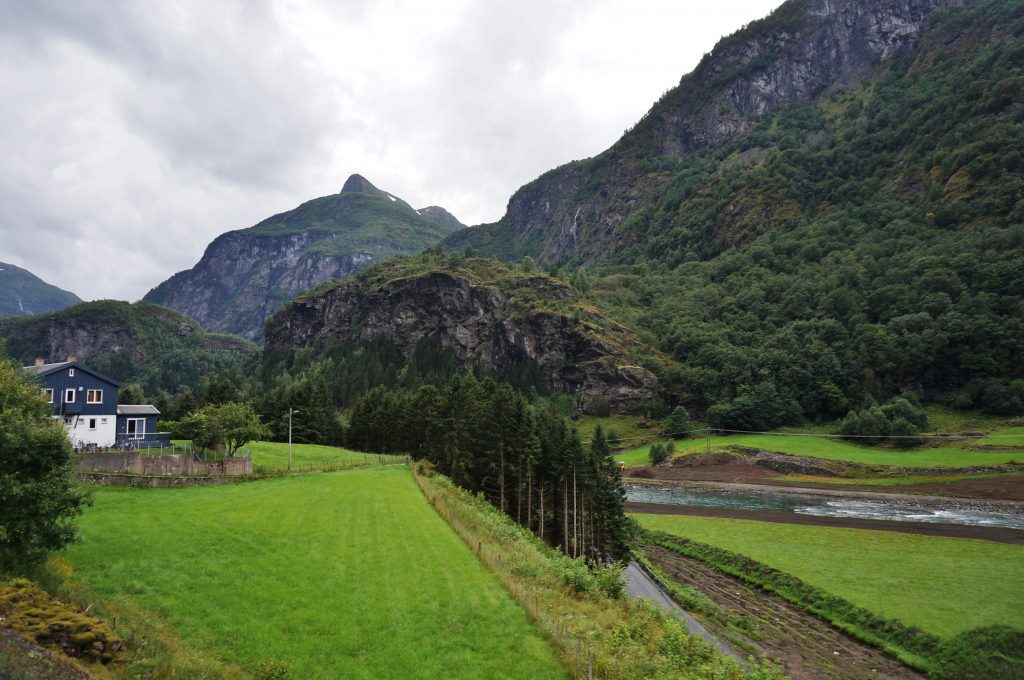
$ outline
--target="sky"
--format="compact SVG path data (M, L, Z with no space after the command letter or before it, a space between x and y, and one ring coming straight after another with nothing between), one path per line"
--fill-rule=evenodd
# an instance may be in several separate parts
M216 235L249 226L310 199L338 192L349 174L357 173L416 207L442 205L467 225L497 221L514 191L550 168L604 151L727 34L768 13L782 0L515 0L350 1L327 0L0 0L0 253L0 257L86 299L116 298L133 301L176 272L193 266Z

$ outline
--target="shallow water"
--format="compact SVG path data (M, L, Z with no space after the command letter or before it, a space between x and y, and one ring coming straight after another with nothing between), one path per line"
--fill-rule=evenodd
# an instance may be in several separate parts
M802 494L750 494L732 491L726 492L637 485L626 485L627 499L634 502L700 507L709 507L792 512L806 515L969 525L1024 529L1024 514L953 508L940 509L920 506L905 502L889 502L881 500L843 499Z

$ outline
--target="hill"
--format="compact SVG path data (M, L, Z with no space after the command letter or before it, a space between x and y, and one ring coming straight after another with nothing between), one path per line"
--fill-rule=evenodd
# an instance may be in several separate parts
M1024 303L1024 200L1024 104L1024 5L1018 2L893 2L790 0L772 14L725 39L612 148L595 158L557 168L516 192L502 221L451 236L444 245L515 260L529 254L545 265L587 268L591 281L590 301L634 323L684 366L662 379L693 395L688 405L700 412L717 403L736 416L722 422L739 427L756 420L745 416L768 409L773 425L808 418L833 418L904 390L960 408L981 408L997 414L1024 410Z
M82 302L79 298L74 294L47 283L28 271L7 263L0 262L0 317L10 317L37 314L61 309Z
M579 406L588 407L599 398L618 411L633 411L654 395L654 375L638 363L651 354L629 329L580 301L574 287L546 275L509 266L492 259L428 254L413 258L397 258L368 269L347 280L328 284L289 303L268 322L266 354L270 361L292 356L301 349L325 357L335 348L379 340L394 342L406 360L424 361L425 345L435 346L461 368L503 375L535 376L545 389L575 396Z
M131 304L119 301L106 300L80 304L54 313L11 319L0 319L0 340L5 341L7 354L29 366L36 357L53 362L73 355L98 371L124 383L140 383L150 396L164 389L173 393L180 385L197 386L202 377L235 365L255 350L254 346L239 337L206 333L197 323L170 309L143 302Z
M223 234L212 242L195 268L180 272L150 291L143 300L175 308L213 331L235 333L254 341L262 340L264 322L287 300L328 280L344 278L373 263L395 255L419 253L462 226L450 213L434 205L417 211L398 197L379 189L359 175L351 175L340 193L311 200L288 212L275 215L250 228Z

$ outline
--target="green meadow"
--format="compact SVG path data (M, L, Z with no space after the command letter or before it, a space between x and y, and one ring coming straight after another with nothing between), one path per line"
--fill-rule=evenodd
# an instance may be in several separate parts
M370 463L374 464L403 462L404 458L400 456L369 454L353 451L339 447L311 444L292 444L292 469L313 468L331 464L357 464ZM257 441L247 446L252 452L254 469L259 468L270 470L285 470L288 464L288 443Z
M881 531L780 524L730 519L655 515L633 515L643 527L710 544L760 561L882 616L897 619L944 638L979 627L1002 623L1024 631L1024 547L978 540L933 537Z
M155 615L190 646L251 671L271 659L289 664L292 678L444 677L449 678L567 678L567 673L550 646L498 581L429 505L404 467L393 467L270 479L227 486L174 489L95 489L95 503L80 520L82 540L61 554L73 566L74 576L104 600L124 603Z
M984 439L945 445L931 446L905 451L860 445L838 439L805 435L766 435L760 434L716 435L711 437L712 450L728 446L742 446L786 454L881 466L938 467L960 467L997 465L1013 461L1024 461L1024 431L1019 438L1013 433L1024 428L1014 428L994 432ZM614 454L616 460L625 462L627 467L648 466L650 444ZM676 456L705 452L706 439L675 440ZM992 445L997 444L1010 450L988 451L969 450L966 445Z

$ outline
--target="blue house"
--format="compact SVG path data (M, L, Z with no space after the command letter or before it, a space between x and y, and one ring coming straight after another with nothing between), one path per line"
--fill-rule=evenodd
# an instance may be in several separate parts
M38 358L34 365L24 369L34 373L41 384L45 396L52 407L52 416L63 423L75 448L107 447L130 445L135 446L169 442L169 434L157 432L157 419L160 413L153 405L118 405L118 392L121 384L80 363L72 356L66 362L46 363Z

